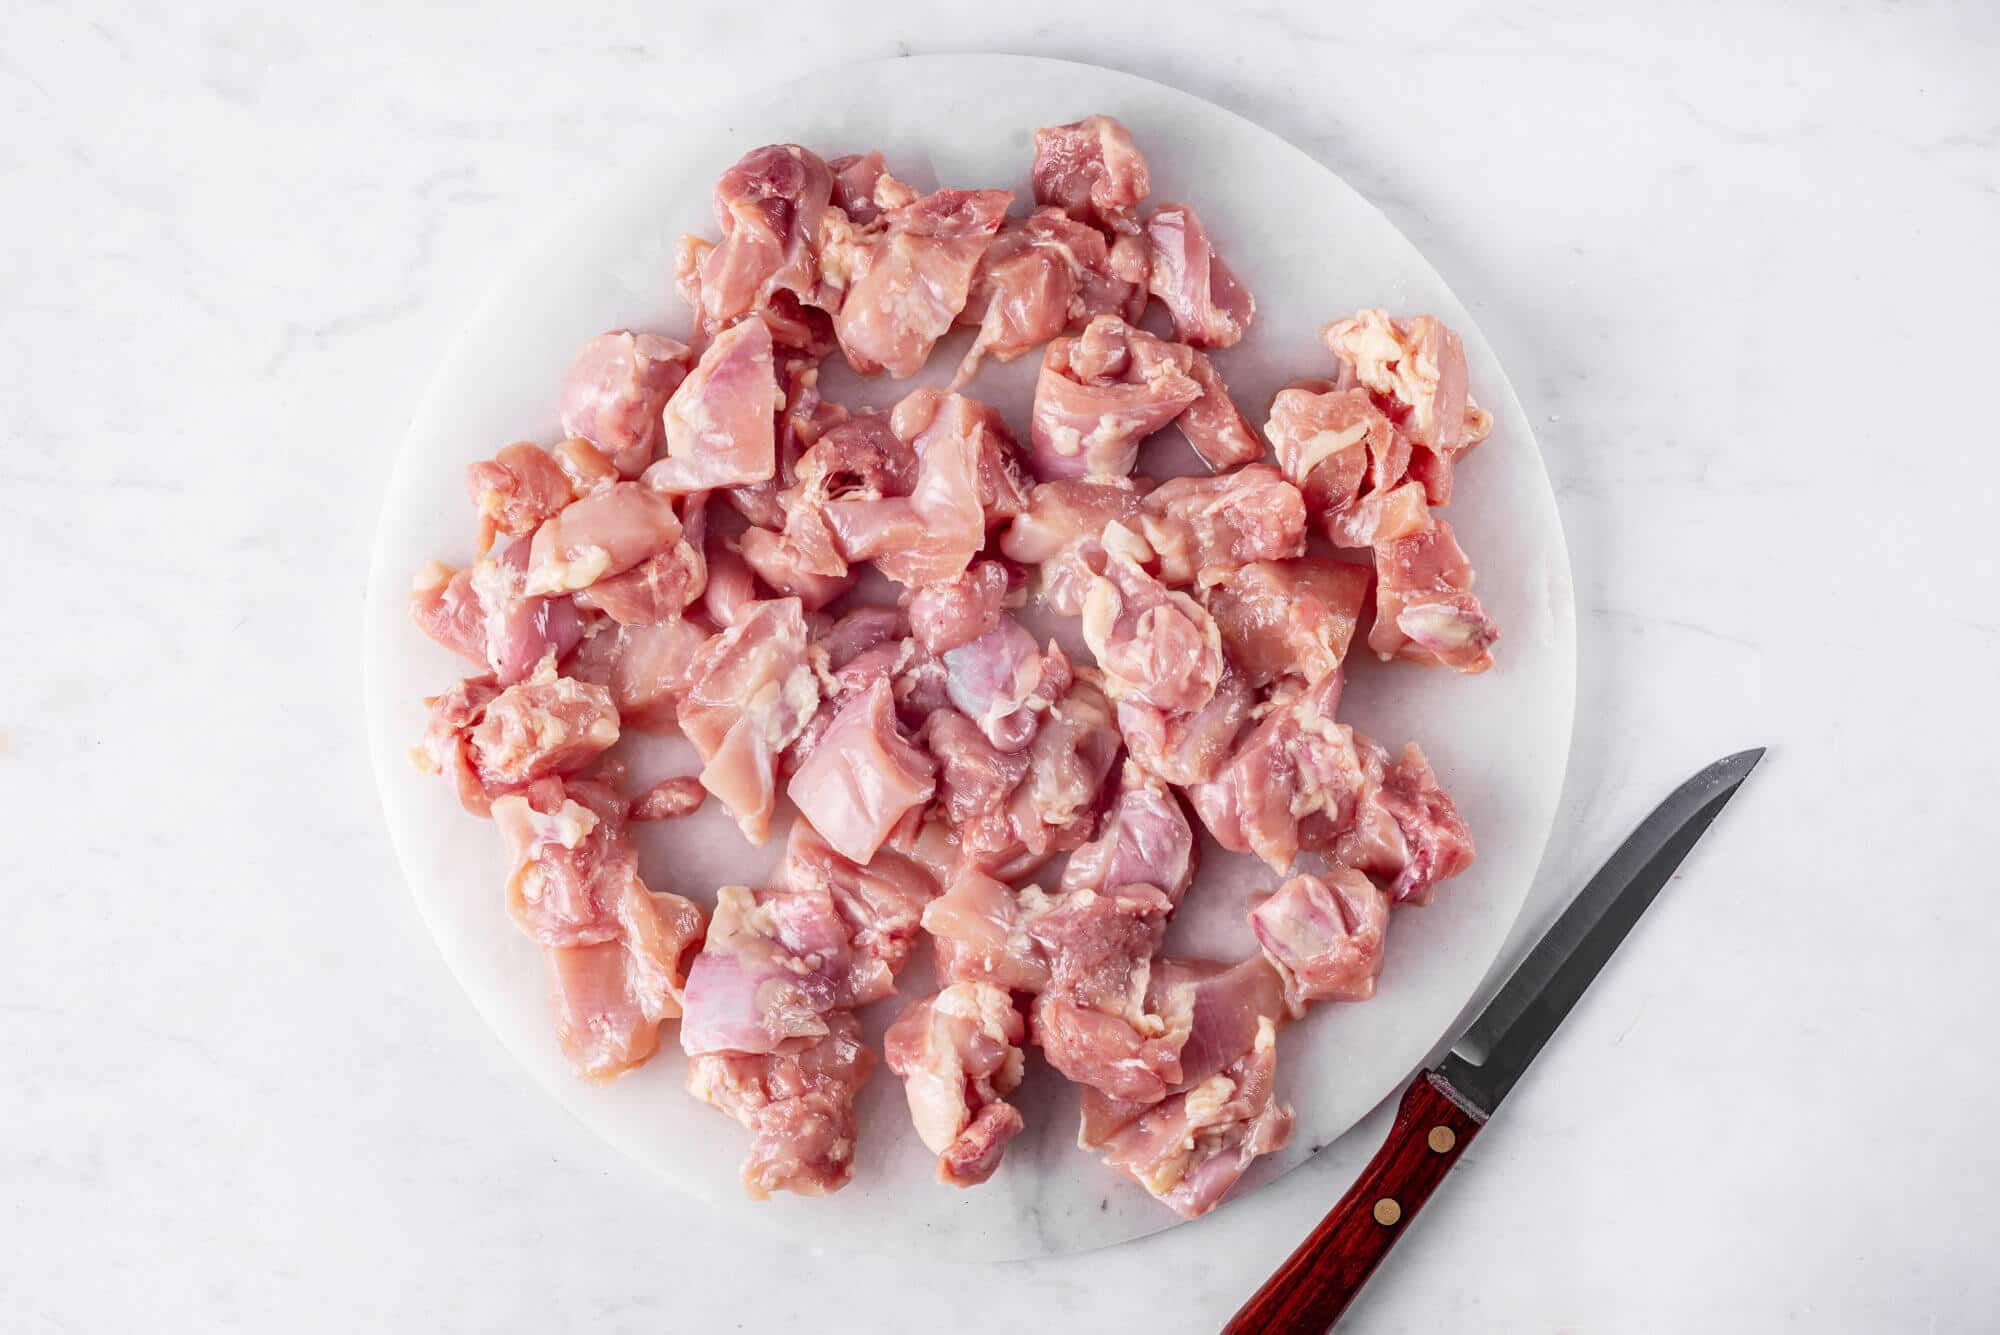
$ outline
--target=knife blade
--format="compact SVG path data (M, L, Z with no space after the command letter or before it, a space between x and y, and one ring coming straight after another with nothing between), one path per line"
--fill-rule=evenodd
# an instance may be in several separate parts
M1423 1071L1406 1092L1387 1140L1340 1202L1223 1329L1223 1335L1301 1335L1329 1330L1457 1158L1494 1112L1694 846L1765 754L1757 747L1718 760L1683 783L1623 842L1542 937L1435 1069Z

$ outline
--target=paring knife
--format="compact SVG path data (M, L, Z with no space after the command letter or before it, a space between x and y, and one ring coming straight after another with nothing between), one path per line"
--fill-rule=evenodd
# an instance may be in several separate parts
M1760 747L1718 760L1679 787L1617 850L1546 933L1436 1069L1423 1071L1404 1096L1386 1142L1335 1208L1226 1325L1222 1335L1313 1335L1331 1327L1670 877L1764 754Z

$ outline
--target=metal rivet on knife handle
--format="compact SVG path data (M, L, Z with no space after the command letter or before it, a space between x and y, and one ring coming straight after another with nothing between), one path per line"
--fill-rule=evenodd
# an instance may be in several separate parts
M1432 1151L1441 1154L1451 1152L1456 1142L1456 1135L1450 1127L1442 1125L1432 1127L1428 1135L1428 1145Z
M1399 1203L1393 1198L1385 1197L1378 1200L1373 1207L1373 1215L1377 1222L1385 1226L1392 1226L1400 1220L1402 1212Z

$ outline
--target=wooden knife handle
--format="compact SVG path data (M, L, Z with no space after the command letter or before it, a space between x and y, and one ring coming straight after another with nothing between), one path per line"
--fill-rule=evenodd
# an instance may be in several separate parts
M1343 1198L1304 1241L1224 1327L1222 1335L1317 1335L1330 1329L1478 1131L1484 1121L1446 1095L1433 1071L1424 1071L1406 1092L1387 1140Z

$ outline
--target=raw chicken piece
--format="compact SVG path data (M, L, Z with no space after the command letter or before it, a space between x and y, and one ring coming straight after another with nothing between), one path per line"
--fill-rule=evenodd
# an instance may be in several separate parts
M730 504L753 524L776 531L784 529L787 517L782 494L795 484L798 460L827 432L849 418L846 408L823 399L818 386L821 358L778 347L774 352L775 381L782 397L775 424L774 474L764 481L728 488L722 493Z
M486 660L502 686L511 685L562 661L584 636L584 620L570 597L542 596L528 592L532 540L524 536L507 545L499 554L481 559L473 568L469 582L480 608Z
M440 562L430 562L413 580L409 603L411 618L432 641L482 666L487 663L484 623L484 614L473 586L473 572L469 569L456 571Z
M1492 418L1469 397L1463 347L1459 336L1430 315L1392 321L1383 310L1371 309L1327 327L1324 336L1327 347L1413 444L1409 474L1424 485L1430 505L1450 503L1456 456L1476 446L1490 431Z
M1032 171L1033 192L1038 204L1058 206L1074 218L1118 232L1135 233L1140 229L1134 209L1151 191L1148 167L1125 126L1109 116L1094 115L1073 124L1035 130L1036 153Z
M761 599L753 573L737 548L719 535L709 534L703 546L708 576L703 596L703 611L716 625L725 629L738 623Z
M1447 522L1435 519L1429 527L1409 535L1378 542L1375 551L1377 579L1377 609L1368 639L1369 646L1383 661L1399 657L1442 663L1463 673L1476 674L1493 666L1492 647L1501 633L1471 591L1475 577Z
M580 591L637 566L656 555L671 552L683 539L683 527L669 499L637 482L621 482L606 490L572 502L537 528L529 552L526 593L543 596Z
M723 1051L765 1053L776 1051L789 1039L824 1037L830 1012L851 1007L849 983L852 954L848 929L829 893L815 890L787 889L754 891L740 886L720 887L705 943L690 968L684 992L681 1043L690 1056Z
M1425 756L1415 743L1407 744L1398 762L1389 766L1386 752L1370 740L1358 738L1365 777L1354 820L1334 846L1333 855L1341 863L1390 880L1389 893L1396 903L1428 904L1436 883L1469 868L1476 855L1471 835L1450 798L1439 787Z
M1185 1017L1186 1036L1180 1048L1181 1081L1174 1095L1201 1084L1251 1051L1263 1026L1281 1027L1288 1019L1283 980L1263 954L1256 954L1232 964L1208 960L1159 959L1154 962L1147 993L1147 1009L1162 1016ZM1082 1091L1082 1115L1078 1141L1082 1148L1100 1148L1112 1134L1136 1120L1149 1109L1146 1104L1112 1098L1088 1086Z
M1233 401L1218 371L1207 357L1198 352L1190 358L1189 375L1201 389L1200 397L1189 405L1176 422L1191 447L1212 472L1223 472L1262 459L1264 448Z
M1129 479L1045 481L1031 490L1026 511L1012 521L1000 541L1001 552L1010 559L1039 569L1042 600L1054 613L1078 616L1091 579L1102 571L1106 540L1118 543L1135 559L1151 560L1151 552L1136 535L1144 493Z
M1014 842L1012 827L1006 823L1006 803L1027 772L1030 759L1028 750L1002 751L995 747L971 720L953 708L932 711L923 724L922 740L938 766L937 808L948 825L958 832L969 853L1002 851ZM968 833L968 828L982 829L995 820L999 821L998 848L988 849L979 837Z
M1048 958L1050 980L1032 1005L1033 1037L1053 1066L1068 1078L1122 1100L1144 1103L1159 1102L1181 1079L1179 1052L1187 1034L1187 1016L1159 1016L1146 1008L1151 961L1174 905L1160 888L1146 884L1129 884L1105 891L1082 888L1066 894L1027 929Z
M1108 556L1105 573L1094 578L1083 603L1082 634L1104 676L1105 690L1115 700L1132 699L1166 712L1195 713L1210 702L1224 670L1223 643L1213 617L1188 595L1167 589L1128 558L1115 552Z
M695 656L714 631L697 616L647 625L603 626L578 649L565 670L576 679L608 687L620 716L621 726L655 732L675 731L680 700L685 696Z
M620 718L608 689L549 673L509 687L490 700L466 734L470 763L490 795L546 777L575 773L618 740Z
M1219 630L1228 658L1251 686L1262 686L1290 673L1313 683L1339 667L1346 654L1372 579L1368 568L1314 555L1283 561L1255 562L1235 570L1206 592L1205 603Z
M1409 447L1362 389L1319 392L1301 384L1282 389L1275 397L1264 429L1284 477L1300 489L1309 510L1321 523L1351 506L1363 490L1382 492L1395 485L1407 464Z
M1109 701L1098 687L1078 677L1050 709L1030 746L1031 763L1028 775L1014 795L1016 829L1029 850L1037 855L1074 848L1089 838L1096 801L1122 749Z
M522 931L544 946L578 946L618 940L622 934L620 919L627 896L644 893L622 799L614 789L596 782L551 780L529 786L525 792L497 796L491 814L507 847L511 869L507 886L508 910Z
M660 443L662 411L669 397L687 375L694 356L687 346L669 338L620 330L601 334L587 341L576 355L563 380L560 395L562 428L566 436L589 441L623 478L634 479L645 471Z
M699 809L707 795L696 776L681 776L661 780L629 804L628 812L631 822L651 822L678 819Z
M576 593L577 606L603 612L616 623L633 626L652 625L679 619L705 591L707 578L706 558L700 548L682 536L668 550L655 554L625 572L602 579Z
M797 598L749 603L735 623L703 644L688 672L688 689L678 709L679 725L703 757L702 784L728 808L747 839L761 845L767 837L776 798L776 769L779 755L802 731L820 703L819 682L807 661L805 617Z
M420 743L409 752L413 764L425 773L449 775L464 810L481 818L490 814L492 795L472 762L469 731L483 718L485 709L502 691L491 674L462 680L446 691L424 699L427 715L426 731Z
M963 863L954 870L941 895L925 906L921 926L935 938L940 976L953 982L982 982L1014 991L1039 992L1049 983L1049 963L1029 928L1051 905L1045 893L1032 884L1017 890L971 866Z
M828 670L837 673L864 652L899 641L903 636L903 617L896 609L883 607L862 607L846 613L823 632L814 634L814 641L828 656Z
M875 222L884 210L900 207L914 201L915 193L888 173L883 156L878 150L863 154L841 156L829 164L834 174L833 201L856 226L866 226Z
M663 412L666 454L645 470L644 483L657 491L672 495L753 484L772 478L776 471L776 418L778 394L771 330L763 320L746 320L723 331L705 350L696 366L670 397Z
M832 554L840 569L832 574L814 568L821 561L811 553L822 544L817 540L801 541L793 531L779 534L753 526L738 538L738 553L752 572L780 596L797 597L805 608L815 612L852 590L859 577L833 549L830 530L825 528L824 521L816 516L795 521L798 527L811 526L824 536L824 550Z
M1115 890L1126 885L1148 885L1160 889L1171 904L1176 904L1191 882L1195 871L1195 837L1179 802L1160 781L1129 761L1121 777L1119 793L1105 816L1097 838L1073 851L1062 872L1061 887L1064 892Z
M792 823L781 879L789 888L829 894L850 932L852 953L846 995L854 1006L866 1005L894 992L894 979L908 961L918 935L923 909L939 892L938 876L915 854L920 840L886 843L866 864L856 863L838 852L803 818Z
M794 804L837 852L857 863L867 863L905 814L928 803L935 790L935 768L928 755L900 737L889 683L885 676L857 697L842 705L804 763L796 771L787 790Z
M1149 217L1145 227L1151 250L1150 292L1166 305L1173 318L1177 340L1194 347L1228 348L1241 340L1255 315L1255 298L1214 252L1205 228L1192 208L1182 204L1162 204Z
M690 1058L689 1089L697 1098L732 1115L752 1133L751 1147L741 1172L747 1195L765 1200L775 1189L819 1197L840 1189L853 1178L856 1135L854 1100L876 1059L861 1037L859 1022L849 1012L836 1012L826 1017L827 1031L821 1038L792 1040L774 1054L756 1055L732 1052L706 1054Z
M946 672L945 690L952 705L975 723L991 744L1002 751L1017 751L1029 745L1047 709L1070 687L1072 672L1066 655L1052 641L1046 653L1039 650L1034 639L1013 617L1002 615L991 632L942 654Z
M1227 665L1209 702L1192 714L1163 711L1134 698L1121 699L1117 708L1118 727L1131 756L1142 767L1170 783L1186 786L1215 779L1256 703L1256 696L1233 665Z
M1352 823L1365 779L1352 728L1333 722L1342 680L1337 671L1309 687L1278 687L1261 722L1244 735L1214 780L1189 787L1187 795L1206 826L1221 845L1233 851L1253 852L1280 874L1287 873L1301 846L1325 847Z
M1288 1007L1294 1016L1301 1016L1310 1001L1363 1001L1373 996L1383 960L1390 906L1389 896L1359 871L1336 865L1323 878L1307 875L1288 879L1275 893L1252 905L1250 920L1263 952L1284 980Z
M928 651L939 655L980 638L998 627L1012 582L1008 568L997 561L980 561L953 581L928 585L913 591L906 602L912 636Z
M1326 516L1324 527L1333 546L1345 548L1370 548L1425 531L1432 525L1432 519L1422 484L1411 480L1384 490L1371 491L1352 503Z
M891 414L865 410L828 429L798 462L795 474L803 499L817 504L832 500L874 500L908 495L916 486L918 471L917 451L894 428Z
M857 372L872 375L886 370L893 378L907 378L920 369L938 338L948 331L967 302L974 271L1004 219L1013 193L999 190L968 191L943 189L884 212L874 226L827 245L822 277L846 289L833 321L842 354Z
M1286 559L1304 554L1306 509L1299 493L1271 464L1253 464L1216 477L1178 477L1164 481L1143 499L1140 534L1154 555L1157 577L1166 585L1207 587L1220 581L1231 571L1254 561Z
M949 1186L968 1187L985 1182L997 1167L1007 1142L1025 1126L1020 1112L1003 1100L1022 1081L1024 1022L1007 991L987 983L961 981L911 1005L884 1035L884 1053L889 1068L905 1082L906 1099L920 1140L938 1157L938 1179Z
M1113 314L1130 323L1142 316L1146 299L1143 242L1127 238L1128 248L1114 253L1102 233L1069 217L1060 208L1042 207L1023 220L1010 220L989 246L974 276L970 296L959 321L979 324L979 334L955 375L953 388L971 379L987 354L1005 363L1100 314Z
M573 497L578 498L603 491L622 480L611 460L590 441L579 437L572 437L558 443L553 452L553 457L567 480Z
M991 433L985 406L951 394L913 436L918 465L914 485L908 495L869 499L831 499L823 507L841 554L849 561L873 560L884 574L910 587L953 580L964 572L985 543L987 516L982 497L982 465Z
M570 480L553 456L530 442L519 442L503 447L494 459L469 465L466 478L467 491L481 517L476 549L484 557L497 533L516 538L533 533L542 522L554 516L574 499Z
M1142 440L1175 419L1203 395L1202 385L1191 377L1193 350L1133 328L1113 314L1094 317L1079 336L1055 339L1045 350L1033 400L1031 467L1041 481L1086 477L1120 477L1132 473Z
M1026 511L1031 483L1023 473L1020 447L1000 414L989 405L970 397L928 388L913 391L896 404L891 417L897 435L913 441L919 456L938 441L963 439L973 459L977 494L987 528L992 528Z
M1257 1157L1280 1149L1289 1139L1294 1117L1290 1108L1275 1101L1275 1023L1265 1018L1250 1052L1195 1087L1167 1098L1103 1140L1105 1163L1132 1177L1162 1203L1187 1218L1197 1218L1213 1208Z
M696 309L702 335L712 338L752 313L763 314L795 344L801 340L798 301L817 301L819 279L816 246L821 220L833 188L833 173L819 157L797 145L768 145L750 151L719 178L714 189L714 210L723 237L718 244L696 243L685 254L682 292ZM788 302L777 301L781 293L792 299Z

